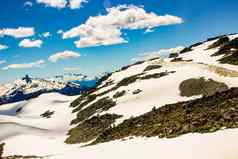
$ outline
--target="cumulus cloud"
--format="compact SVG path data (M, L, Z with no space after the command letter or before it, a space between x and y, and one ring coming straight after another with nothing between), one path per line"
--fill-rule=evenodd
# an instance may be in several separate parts
M30 1L26 1L24 4L24 7L32 7L33 5L34 4Z
M88 1L86 0L70 0L69 3L70 10L71 9L77 9L81 7L82 5L82 3L88 3Z
M42 33L42 36L46 38L47 38L51 36L50 32L44 32L46 33Z
M23 38L33 36L35 34L34 29L33 27L19 27L17 28L8 28L0 29L0 36L10 36L16 38Z
M161 54L164 54L177 53L184 49L184 47L182 46L178 46L174 48L164 49L159 50L160 55Z
M65 51L56 53L52 55L47 59L52 62L58 62L56 61L66 59L73 58L77 58L81 56L79 53L67 50Z
M0 50L4 50L8 48L8 46L0 44Z
M21 42L20 40L19 47L27 48L36 47L40 48L43 43L43 41L41 40L35 40L27 39L23 39Z
M63 30L61 29L57 31L57 34L63 34Z
M162 49L158 51L155 51L143 53L138 54L138 57L130 59L132 60L130 61L135 61L146 60L158 57L163 57L161 58L168 57L169 54L173 53L177 53L181 51L181 50L185 48L182 46L178 46L174 48Z
M81 8L83 3L88 3L88 0L37 0L36 2L40 4L44 4L47 7L51 7L60 9L68 7L68 8L72 9L76 9Z
M22 69L35 68L39 68L43 67L44 62L45 64L44 60L39 60L34 62L28 63L15 64L11 64L7 66L2 68L2 70L17 69Z
M6 63L6 60L0 60L0 64L2 64Z
M64 68L64 71L71 72L81 71L80 70L80 68L76 67L68 67Z
M132 5L128 6L126 5L122 5L117 7L113 7L107 10L107 15L99 15L94 17L90 17L85 23L71 29L63 33L62 39L66 39L71 38L80 37L80 40L74 42L78 48L87 47L101 45L109 45L123 43L127 42L122 36L122 30L127 30L146 29L148 32L157 27L166 25L179 24L183 23L183 19L179 17L170 15L165 15L161 16L156 14L152 12L149 13L144 10L144 8Z
M67 4L67 1L65 0L37 0L37 3L43 4L47 6L45 7L50 7L59 8L57 9L65 8Z

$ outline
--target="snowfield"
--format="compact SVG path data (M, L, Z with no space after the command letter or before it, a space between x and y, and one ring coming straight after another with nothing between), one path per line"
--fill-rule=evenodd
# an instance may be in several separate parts
M78 98L78 96L67 96L56 93L45 93L36 98L29 100L0 106L0 141L6 143L4 155L31 155L42 156L47 159L75 159L79 158L86 159L135 159L146 159L148 158L155 159L159 158L164 159L238 159L238 129L227 129L205 134L192 133L169 139L159 139L158 137L148 138L138 138L118 140L92 146L83 147L83 144L68 145L64 142L67 137L68 130L71 128L70 122L76 118L76 114L72 112L73 108L69 107L71 102ZM199 46L193 47L193 51L178 55L184 60L194 60L189 62L171 62L172 58L160 59L148 59L143 63L131 66L127 69L115 72L105 81L100 86L112 81L112 84L104 87L93 93L99 94L112 88L118 84L121 80L131 76L143 73L141 76L150 75L157 73L174 71L174 72L160 78L152 78L144 80L139 79L127 86L122 86L103 95L98 97L92 102L81 109L87 108L91 104L107 96L112 98L115 93L125 90L126 94L119 98L115 99L116 105L108 110L93 115L102 115L108 113L122 115L122 118L117 119L116 125L133 116L139 116L149 111L154 107L158 108L165 105L200 98L201 95L189 97L183 97L180 95L179 86L183 81L192 78L198 78L202 77L225 83L229 88L234 87L238 87L238 66L226 64L221 64L217 61L222 56L210 56L219 50L218 48L206 50L208 46L215 42L216 40L206 42ZM147 71L143 71L149 65L160 65L163 67ZM51 112L48 117L43 117L42 114ZM142 91L137 94L132 93L138 89ZM231 35L230 39L237 37L237 35Z
M177 158L182 159L220 159L236 159L238 155L237 149L238 147L237 141L238 129L234 130L230 130L222 131L212 134L191 134L185 135L181 137L173 139L143 138L136 138L132 140L122 141L115 141L108 143L102 144L97 146L87 147L67 152L63 155L57 155L48 158L53 159L80 158L95 159L112 159L110 158L119 159L123 158L128 159L134 158L141 159L146 159L148 158L155 159L159 158L164 159L173 159Z
M77 97L70 97L66 96L56 93L50 93L48 94L44 94L34 99L27 101L19 102L15 104L8 104L4 106L0 107L0 125L1 129L0 140L3 140L10 137L15 137L19 135L29 134L29 135L33 134L38 136L46 136L50 138L53 137L65 135L70 127L70 121L74 118L74 114L71 113L71 109L68 107L71 101ZM55 113L49 118L44 118L40 116L40 115L49 110ZM20 108L22 109L17 113L15 111Z
M6 149L5 154L21 154L25 155L34 154L41 155L48 159L69 159L67 158L75 159L79 158L96 159L109 159L113 158L117 159L126 158L130 159L132 158L143 159L150 158L154 159L158 158L167 159L172 159L176 158L189 159L193 158L194 159L236 159L238 155L237 149L238 147L238 143L236 139L238 134L238 129L232 129L228 130L224 130L214 133L210 134L188 134L177 138L171 139L145 138L136 138L129 140L124 141L120 141L120 140L93 146L87 147L80 147L80 145L69 145L63 144L63 139L58 137L50 138L34 135L20 135L16 137L6 140Z

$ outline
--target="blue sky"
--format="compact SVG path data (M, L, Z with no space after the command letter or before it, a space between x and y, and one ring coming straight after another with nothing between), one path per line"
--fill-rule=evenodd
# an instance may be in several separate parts
M123 65L130 63L132 58L144 53L158 51L165 48L173 48L177 46L185 46L198 41L204 40L209 37L221 34L232 33L237 32L238 24L237 18L238 14L237 10L238 0L201 0L197 1L185 0L85 0L81 3L74 3L74 7L70 5L70 0L62 0L66 4L50 4L48 0L12 0L5 1L0 6L0 82L5 83L28 74L38 77L46 77L61 74L67 71L74 71L93 76L106 71L111 71ZM122 24L121 19L117 17L113 18L107 17L114 12L119 13L115 15L125 15L128 10L132 10L138 17L132 18L133 24L131 23L131 19ZM109 19L109 23L116 19L116 26L104 21L105 16ZM72 28L86 24L83 28L76 31L76 35ZM143 12L147 19L145 21L141 21L139 13ZM89 29L90 33L85 34L81 31L90 28L93 22L93 28ZM19 29L19 27L30 28L34 30L34 34L29 30ZM49 37L42 36L47 32L51 33ZM94 17L90 24L88 21L90 17ZM60 30L64 30L60 35L56 32ZM7 49L1 49L1 46L7 46ZM173 17L165 17L166 13ZM159 18L164 18L167 23L162 20ZM74 42L79 42L77 46ZM81 39L85 38L86 42ZM21 37L17 37L20 33ZM96 32L92 34L91 31Z

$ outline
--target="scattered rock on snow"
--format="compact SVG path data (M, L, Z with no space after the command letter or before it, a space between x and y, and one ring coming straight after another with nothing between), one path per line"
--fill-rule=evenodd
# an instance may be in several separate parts
M137 89L132 92L134 95L137 94L141 93L143 91L139 89Z

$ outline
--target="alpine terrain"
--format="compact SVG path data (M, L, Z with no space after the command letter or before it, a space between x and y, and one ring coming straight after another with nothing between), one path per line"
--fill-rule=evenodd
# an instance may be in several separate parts
M238 34L230 34L210 38L204 41L182 48L176 52L171 53L168 57L163 58L156 54L150 55L133 64L127 65L96 80L96 83L82 89L81 84L72 79L59 76L53 79L31 79L28 75L12 84L8 84L0 87L0 140L2 144L0 150L3 159L20 159L31 158L54 159L113 159L143 159L147 158L156 159L235 159L238 155L237 147L238 125ZM66 81L61 79L71 79Z

